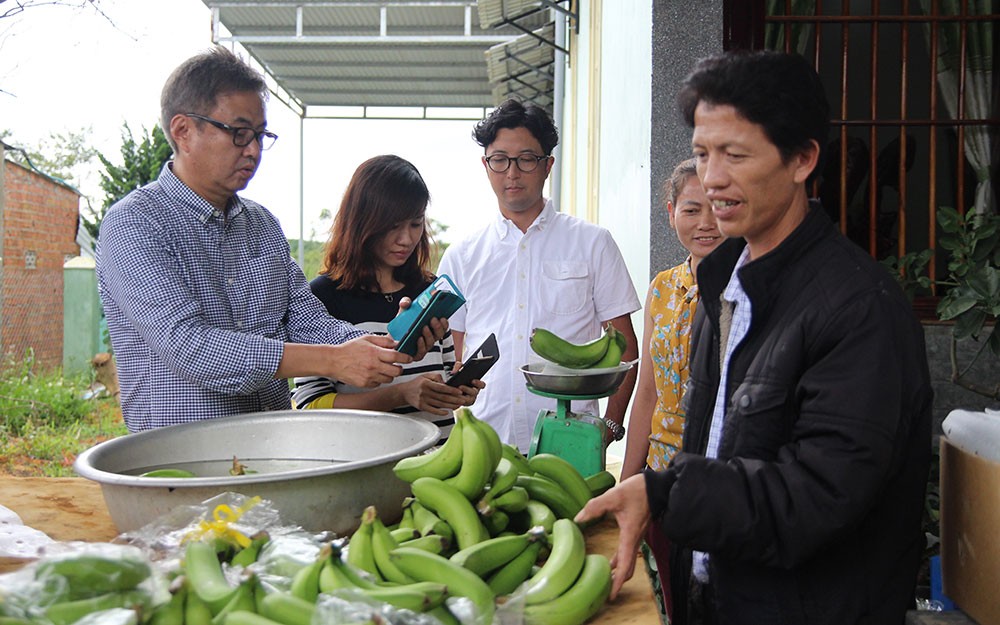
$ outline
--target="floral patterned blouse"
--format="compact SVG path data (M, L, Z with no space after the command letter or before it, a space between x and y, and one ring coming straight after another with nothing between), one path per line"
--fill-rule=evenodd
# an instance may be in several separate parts
M691 327L698 301L698 291L687 259L684 263L660 273L654 278L649 306L649 314L654 324L649 345L657 396L657 401L652 417L649 451L647 457L647 465L653 469L663 469L680 448L684 423L684 415L681 408L682 393L689 376L689 367Z

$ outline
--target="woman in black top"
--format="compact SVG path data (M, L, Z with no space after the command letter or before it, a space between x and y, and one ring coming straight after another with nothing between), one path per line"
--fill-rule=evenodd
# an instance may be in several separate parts
M401 298L415 299L435 278L428 268L430 260L430 241L425 225L425 213L430 194L418 170L406 160L394 155L382 155L368 160L357 169L346 191L331 230L320 275L310 282L312 291L325 305L330 314L371 333L387 334L387 323L397 315ZM440 427L444 439L455 422L451 411L463 405L471 405L483 383L475 380L474 386L457 389L443 383L456 365L453 341L450 332L429 350L422 360L403 366L404 372L390 383L374 389L355 388L339 381L315 376L296 379L292 398L297 408L354 408L407 413L430 420Z

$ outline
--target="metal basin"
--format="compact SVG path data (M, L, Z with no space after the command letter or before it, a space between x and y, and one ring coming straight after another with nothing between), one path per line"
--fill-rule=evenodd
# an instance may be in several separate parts
M225 491L270 499L286 523L299 525L310 531L332 530L344 535L357 527L364 507L374 504L386 524L400 517L403 498L410 494L409 485L395 477L392 468L397 460L420 453L438 442L439 428L428 421L389 413L349 410L311 410L259 413L206 420L140 432L100 443L79 455L73 467L80 476L99 482L110 514L120 533L136 529L182 505L195 505ZM196 474L194 478L167 478L139 477L141 473L160 468L186 469ZM230 476L234 455L254 474Z
M569 369L545 362L538 362L525 365L520 368L529 386L544 392L561 395L597 396L613 394L635 362L623 363L616 367L596 369Z

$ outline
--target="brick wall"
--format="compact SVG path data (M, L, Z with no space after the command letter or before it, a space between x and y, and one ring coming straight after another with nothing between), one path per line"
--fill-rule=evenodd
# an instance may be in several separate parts
M2 214L3 273L0 306L0 345L3 357L21 361L29 348L33 350L36 363L42 368L51 369L61 365L63 346L63 265L66 259L79 254L79 247L75 242L79 209L79 193L12 161L4 160Z

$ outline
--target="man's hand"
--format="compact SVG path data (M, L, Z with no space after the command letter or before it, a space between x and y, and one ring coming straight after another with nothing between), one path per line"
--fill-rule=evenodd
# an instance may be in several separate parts
M334 352L329 364L331 371L327 376L359 388L372 388L389 382L402 373L402 367L394 363L412 363L412 357L394 351L396 342L389 336L366 335L351 340L345 343L331 347Z
M644 536L650 521L650 512L646 492L645 477L640 473L629 478L600 496L590 500L574 519L578 523L600 518L606 513L612 513L619 528L619 541L617 550L611 561L611 565L614 570L613 581L610 599L615 599L625 581L632 577L640 541Z

